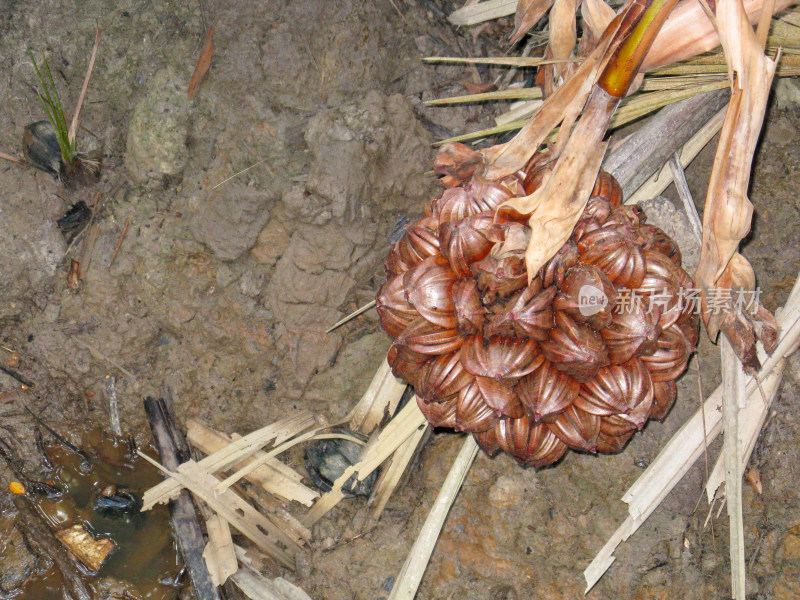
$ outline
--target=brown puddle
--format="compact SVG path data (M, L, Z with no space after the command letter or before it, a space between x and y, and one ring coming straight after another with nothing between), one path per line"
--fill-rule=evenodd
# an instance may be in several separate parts
M89 465L78 454L59 444L51 444L45 449L54 467L49 482L63 490L63 497L53 500L39 497L35 502L55 532L80 523L96 537L105 537L114 541L115 547L96 574L83 569L85 583L94 593L95 598L119 598L147 600L171 600L179 593L182 566L172 534L168 511L163 505L143 513L138 510L143 492L162 480L157 470L130 450L127 442L97 431L84 434L81 448L93 459ZM49 600L62 596L61 577L54 566L45 572L33 575L12 598L16 600ZM120 498L136 499L139 503L124 513L118 511L100 511L95 507L98 501L117 506ZM6 517L0 514L0 531L4 528ZM117 492L117 496L108 499L103 493ZM145 448L151 454L156 454L154 450Z

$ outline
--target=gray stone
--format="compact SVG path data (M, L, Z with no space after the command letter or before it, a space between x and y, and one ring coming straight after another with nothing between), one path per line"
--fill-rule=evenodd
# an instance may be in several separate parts
M190 104L187 97L185 81L177 76L170 68L158 71L149 85L146 96L135 106L128 131L125 163L128 170L139 183L151 182L160 183L166 178L181 178L187 160L188 152L186 145Z
M229 184L218 189L194 198L190 203L189 212L189 225L197 240L207 245L218 259L226 261L236 260L255 245L260 231L269 219L273 200L268 193L251 188L234 184Z
M30 575L36 566L36 558L28 549L23 537L13 524L13 521L8 521L5 527L0 530L0 539L4 540L0 548L0 592L9 593L20 587Z
M790 108L800 106L800 79L780 77L776 79L774 86L774 99L775 103L778 108Z
M700 250L700 242L694 233L687 215L683 210L678 210L671 201L664 197L660 196L639 203L646 215L648 223L659 227L676 242L681 251L682 257L682 268L692 276L699 262Z

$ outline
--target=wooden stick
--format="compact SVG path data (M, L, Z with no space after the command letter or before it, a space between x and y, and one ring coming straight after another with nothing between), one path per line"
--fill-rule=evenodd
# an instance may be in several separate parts
M325 331L326 334L331 332L346 323L370 309L376 306L376 302L377 301L373 300L348 315L337 322Z
M486 21L514 14L516 10L517 0L487 0L487 1L465 6L455 11L448 16L448 20L453 24L459 26L474 25Z
M723 400L722 417L724 433L723 452L725 459L726 483L726 495L730 526L730 549L732 592L735 600L745 600L745 567L742 501L742 480L741 449L738 430L739 420L739 410L745 407L746 400L745 385L745 375L742 365L727 337L723 333L720 343L722 374Z
M384 360L377 370L367 389L360 400L345 419L349 424L352 430L370 434L384 418L387 413L391 415L396 409L407 387L406 383L394 377L388 362Z
M695 235L699 241L702 241L702 223L688 185L683 167L680 158L680 153L676 151L670 158L668 162L675 186Z
M608 154L603 163L603 168L616 177L622 187L624 196L629 197L633 191L642 186L653 174L658 172L674 152L686 144L720 108L724 106L728 97L728 92L723 90L701 94L667 106L652 117L637 131L625 139L623 143ZM654 197L661 192L657 192L647 197Z
M174 533L196 595L198 600L221 600L218 592L212 581L203 557L204 542L197 514L189 494L186 490L181 490L176 500L170 503L169 507ZM176 470L179 465L175 442L170 431L175 431L178 427L169 424L168 414L163 402L148 396L144 403L144 407L161 459L168 470Z
M110 259L108 267L109 269L112 267L126 235L130 224L130 215L126 220L125 224L119 237L115 248Z
M63 579L65 590L73 600L91 600L91 595L80 577L79 568L73 556L56 537L44 519L35 509L30 499L24 496L14 495L13 501L18 511L17 525L22 531L28 541L37 546L54 561Z
M95 40L89 63L80 94L76 106L68 133L68 137L70 144L74 144L76 134L79 122L79 117L85 97L86 93L93 69L100 41L101 29L97 27Z
M417 539L411 549L390 595L388 600L412 600L415 596L446 517L462 485L468 471L473 462L479 448L472 435L467 435L464 443L452 466Z

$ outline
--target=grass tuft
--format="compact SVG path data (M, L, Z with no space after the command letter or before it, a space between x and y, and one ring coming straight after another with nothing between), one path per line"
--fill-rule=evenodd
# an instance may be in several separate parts
M77 159L77 153L75 141L70 139L69 133L64 112L51 72L48 62L43 53L41 64L47 77L43 75L42 70L35 60L32 52L28 50L29 54L39 80L43 92L37 90L37 94L47 114L48 119L53 126L59 146L63 163L68 166L73 165Z

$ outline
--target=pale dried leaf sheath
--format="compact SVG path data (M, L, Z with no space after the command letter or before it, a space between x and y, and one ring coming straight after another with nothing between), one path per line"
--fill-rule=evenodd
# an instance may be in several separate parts
M511 45L515 43L525 35L542 17L550 8L553 4L553 0L519 0L517 4L515 19L515 28L510 40Z
M713 26L706 17L698 0L683 0L674 9L664 25L640 68L641 73L661 66L681 61L716 48L720 43L719 38ZM744 7L750 21L754 22L759 21L763 0L744 0ZM777 12L795 3L796 0L776 0L774 10ZM719 21L719 11L717 15Z
M752 325L744 321L734 322L736 315L708 310L708 299L715 288L752 290L755 284L752 266L737 252L740 241L749 232L753 208L747 197L747 191L755 147L760 133L769 93L777 62L765 56L746 17L740 0L726 0L717 6L717 19L723 46L725 51L732 91L710 180L704 215L701 255L695 279L705 299L703 317L710 335L714 338L721 326L725 328L740 357L748 357L747 368L757 368L753 340L747 340L748 335L752 338Z
M599 39L606 28L615 17L615 12L607 3L602 0L583 0L581 9L584 21L589 27L595 37Z
M541 187L529 196L512 199L506 204L521 214L530 214L531 237L525 256L529 281L569 238L583 210L591 192L607 145L602 140L609 120L619 99L611 96L599 88L595 88L582 117L566 144L564 151L553 171Z

